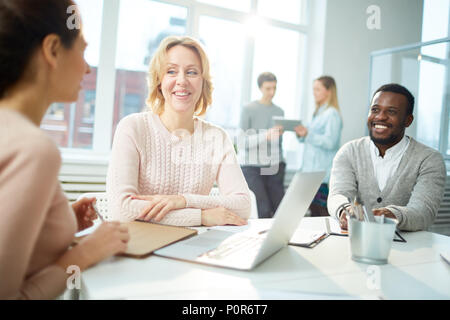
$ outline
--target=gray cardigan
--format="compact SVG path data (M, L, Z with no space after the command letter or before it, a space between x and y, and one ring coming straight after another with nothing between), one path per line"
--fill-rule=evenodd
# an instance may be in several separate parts
M443 196L446 177L446 168L442 155L437 151L418 142L411 138L410 143L394 175L389 178L383 191L380 191L375 176L369 148L370 138L364 137L346 143L334 157L330 180L330 190L328 200L328 209L331 215L337 217L338 211L350 199L354 199L356 191L368 210L376 208L388 208L399 220L398 228L407 231L426 230L434 221Z

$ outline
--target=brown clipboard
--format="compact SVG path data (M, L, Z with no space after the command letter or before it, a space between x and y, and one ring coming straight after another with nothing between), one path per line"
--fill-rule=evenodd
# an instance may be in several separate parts
M127 226L130 237L128 244L127 251L120 255L138 258L142 258L148 256L156 250L176 242L187 238L197 234L197 230L180 227L171 226L152 223L137 221L134 221L121 224ZM74 243L78 243L82 237L78 238L75 238Z

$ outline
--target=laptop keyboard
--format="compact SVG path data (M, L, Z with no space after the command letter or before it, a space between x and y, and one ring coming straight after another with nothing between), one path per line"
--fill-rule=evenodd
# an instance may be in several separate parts
M250 256L256 254L261 245L264 238L260 237L256 237L240 236L242 237L237 237L228 240L216 248L205 253L203 256L210 258L218 259L222 259L234 255L240 255Z

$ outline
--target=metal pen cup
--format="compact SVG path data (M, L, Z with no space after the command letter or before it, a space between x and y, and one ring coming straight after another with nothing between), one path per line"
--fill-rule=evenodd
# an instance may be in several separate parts
M353 260L358 262L379 265L388 263L388 259L392 244L397 224L397 221L393 219L385 218L383 223L381 223L381 217L375 217L376 222L359 221L356 219L349 219L349 234L351 251Z

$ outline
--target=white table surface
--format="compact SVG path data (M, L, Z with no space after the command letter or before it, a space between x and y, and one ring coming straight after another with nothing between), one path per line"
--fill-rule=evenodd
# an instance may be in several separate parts
M450 251L450 237L428 232L401 233L408 243L393 242L387 265L373 266L352 261L348 237L330 236L312 249L292 246L285 247L251 271L240 271L175 260L152 255L143 259L137 259L125 257L112 257L83 272L82 277L82 298L89 299L231 299L389 299L450 299L450 266L440 257L440 253ZM304 218L300 227L308 229L322 229L324 218ZM260 220L250 220L249 228L264 229L272 222L269 218ZM206 228L198 228L202 233Z

